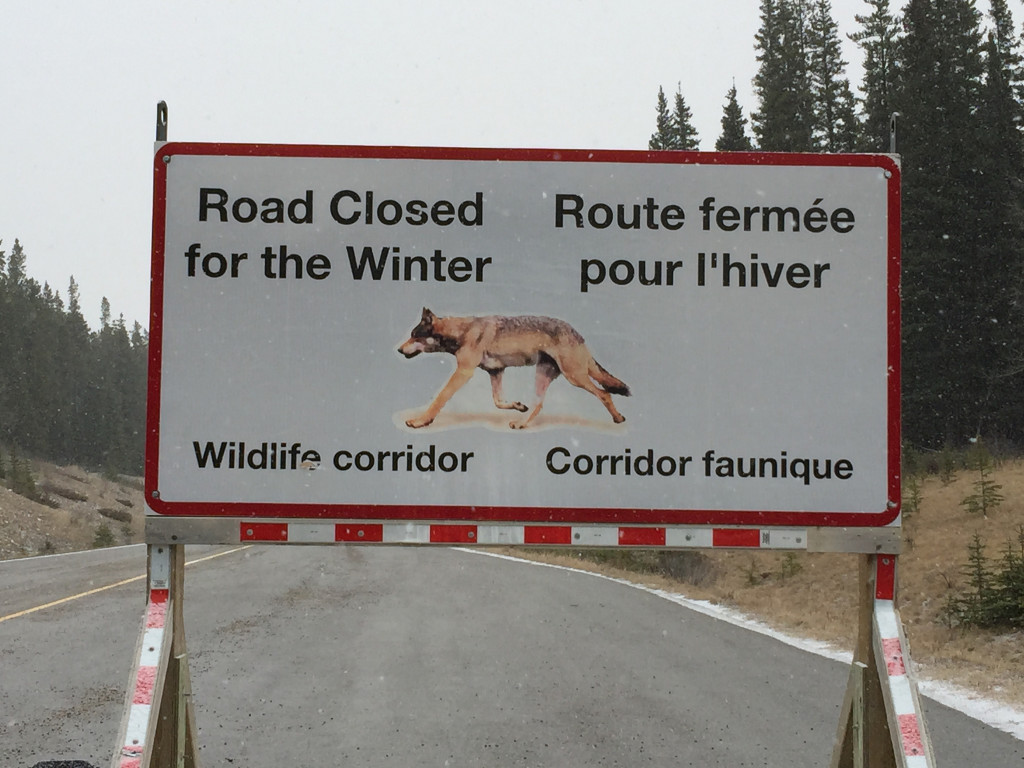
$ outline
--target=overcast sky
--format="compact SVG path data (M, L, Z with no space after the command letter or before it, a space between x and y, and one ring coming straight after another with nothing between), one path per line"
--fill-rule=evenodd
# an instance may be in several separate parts
M96 328L102 295L109 297L114 315L149 326L148 292L152 194L151 171L156 103L166 99L170 108L169 139L189 141L625 149L644 149L653 130L658 86L671 95L680 83L706 151L714 148L727 91L735 81L744 110L754 109L750 83L756 67L752 38L758 26L758 0L519 1L514 3L448 0L429 3L400 0L294 0L282 2L8 0L0 24L0 247L8 251L17 237L27 251L29 274L66 295L69 275L79 283L85 317ZM844 36L858 28L852 16L868 11L865 0L833 0L834 15ZM859 51L847 41L850 79L856 85L861 79ZM1010 3L1018 24L1022 16L1020 1Z

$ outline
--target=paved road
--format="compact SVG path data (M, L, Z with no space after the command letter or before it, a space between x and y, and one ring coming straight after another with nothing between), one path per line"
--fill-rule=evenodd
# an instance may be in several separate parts
M828 762L847 674L844 666L690 611L653 595L586 575L449 550L426 549L265 547L247 549L191 566L186 576L186 622L204 766L646 766L822 766ZM142 610L141 580L0 623L0 766L30 766L39 760L82 759L106 767L114 744ZM144 550L137 548L0 564L0 616L143 573ZM928 704L928 715L941 766L1024 766L1024 743L938 705ZM189 559L214 551L188 548Z

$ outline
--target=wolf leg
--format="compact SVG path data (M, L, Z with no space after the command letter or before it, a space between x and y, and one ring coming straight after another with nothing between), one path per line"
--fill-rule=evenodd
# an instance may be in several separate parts
M528 410L527 406L520 402L508 402L504 400L502 392L502 382L503 368L495 371L488 371L490 376L493 400L496 407L500 409L513 410L524 412Z
M419 428L429 425L448 401L473 375L474 368L459 366L442 389L431 403L423 414L406 421L406 425L412 428Z
M560 369L553 359L545 356L537 362L535 384L536 400L533 409L525 420L518 422L510 422L510 427L514 429L522 429L528 426L541 411L546 390L550 384L560 373Z
M562 372L570 383L591 393L600 400L612 417L613 421L618 424L624 422L625 418L616 408L609 393L597 385L589 376L589 363L591 359L588 353L585 359L581 360L576 356L558 362L562 365Z

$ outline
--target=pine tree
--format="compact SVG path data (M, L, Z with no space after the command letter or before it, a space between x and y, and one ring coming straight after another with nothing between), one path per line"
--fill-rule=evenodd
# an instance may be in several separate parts
M131 337L131 344L133 349L140 350L145 354L148 346L148 333L138 321L134 321Z
M17 238L9 255L3 301L4 326L0 334L6 338L6 343L0 344L0 366L3 370L0 388L0 441L9 445L17 444L29 453L38 453L45 448L48 427L46 418L52 396L48 374L52 366L51 350L46 346L51 328L41 287L38 282L28 277L26 269L27 254Z
M984 543L979 534L975 532L968 547L968 562L963 571L968 580L970 590L960 605L960 623L969 626L984 626L988 623L987 619L997 599L994 576L991 566L986 557Z
M849 37L864 51L864 73L861 85L862 96L862 115L859 150L869 152L887 152L890 148L891 117L895 109L894 95L897 79L899 24L890 12L889 0L865 0L872 8L872 14L854 16L863 29Z
M999 567L994 576L993 624L1016 629L1024 628L1024 526L1019 526L1018 531L1018 539L1015 546L1013 542L1007 542Z
M101 302L101 308L100 321L101 331L110 328L111 312L110 304L106 296L103 296Z
M749 151L753 149L752 143L746 132L745 127L748 121L744 116L737 99L737 90L734 83L728 92L721 122L722 132L715 145L716 151Z
M979 534L975 533L968 547L968 561L961 571L967 578L968 586L963 594L950 593L947 597L945 611L949 624L967 627L1002 629L1024 629L1024 526L1019 526L1016 543L1008 541L1001 558L994 566L986 557L984 544Z
M981 96L981 117L985 124L984 135L997 155L997 162L1004 170L1003 181L1008 187L1014 182L1019 183L1024 165L1024 148L1021 131L1024 126L1024 105L1020 102L1024 92L1024 71L1019 39L1015 36L1013 19L1005 0L991 0L992 27L988 33L984 48L986 71Z
M904 14L905 35L900 46L899 110L902 114L900 148L903 159L903 236L904 422L908 439L919 444L942 445L945 440L961 441L965 435L977 433L980 414L984 410L992 354L993 322L982 313L987 301L984 273L977 260L984 239L979 212L992 203L984 192L978 114L983 72L979 18L971 0L910 0Z
M692 114L682 94L680 85L674 97L674 110L670 112L663 88L659 87L656 111L656 130L649 142L649 150L696 150L700 147L698 134L692 123Z
M0 447L12 434L13 415L10 408L10 396L11 380L16 370L16 347L17 341L13 316L12 297L6 282L6 253L0 248L0 330L0 401Z
M73 274L69 281L68 296L69 294L68 309L69 314L81 316L81 312L79 288L75 280Z
M985 517L1005 499L999 492L1003 486L991 480L991 457L979 437L972 446L968 456L969 468L978 470L978 479L971 483L974 491L961 501L961 506L965 506L970 513L975 514L980 513Z
M10 469L7 480L8 487L14 492L29 499L37 499L38 495L35 480L33 475L30 461L19 457L16 449L13 445L10 450L10 459L9 463Z
M752 117L752 125L760 149L766 151L810 151L814 148L812 130L814 120L806 51L808 0L761 0L761 25L755 37L755 46L759 68L753 80L759 107Z
M674 110L672 117L673 128L675 133L675 149L695 151L699 149L699 135L692 123L692 112L686 104L679 84L675 95Z
M656 114L656 131L651 137L649 143L649 150L660 150L673 149L674 133L672 118L663 89L659 86L657 99Z
M837 23L833 20L830 0L816 0L810 9L807 48L810 89L813 106L813 144L816 149L830 153L855 151L859 128L855 113L855 100L845 73L846 63L842 57Z
M73 276L69 280L67 310L62 319L58 347L58 367L57 374L63 418L53 428L50 441L54 457L64 461L78 461L87 464L91 443L87 422L86 399L92 376L90 371L94 356L92 349L94 341L81 311L78 285Z
M1024 110L1021 103L1022 79L1022 60L1019 41L1015 36L1013 20L1005 0L991 0L990 12L992 23L984 45L985 75L978 118L982 122L979 183L989 203L979 212L983 237L978 258L988 289L985 310L990 319L993 353L990 363L988 400L984 416L1004 431L1020 434L1024 431L1024 403L1019 396L1022 376L1014 372L1024 355L1024 255L1024 145L1020 131L1024 125Z
M12 288L17 289L23 288L26 280L25 263L26 265L26 255L19 240L16 238L10 254L8 258L7 269L7 279L8 283Z

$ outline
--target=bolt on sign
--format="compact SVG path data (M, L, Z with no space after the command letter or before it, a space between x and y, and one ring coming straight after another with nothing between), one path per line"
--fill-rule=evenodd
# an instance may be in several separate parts
M892 156L479 149L158 143L156 153L150 373L146 483L152 513L170 516L229 516L355 520L876 527L894 524L899 514L899 166Z

